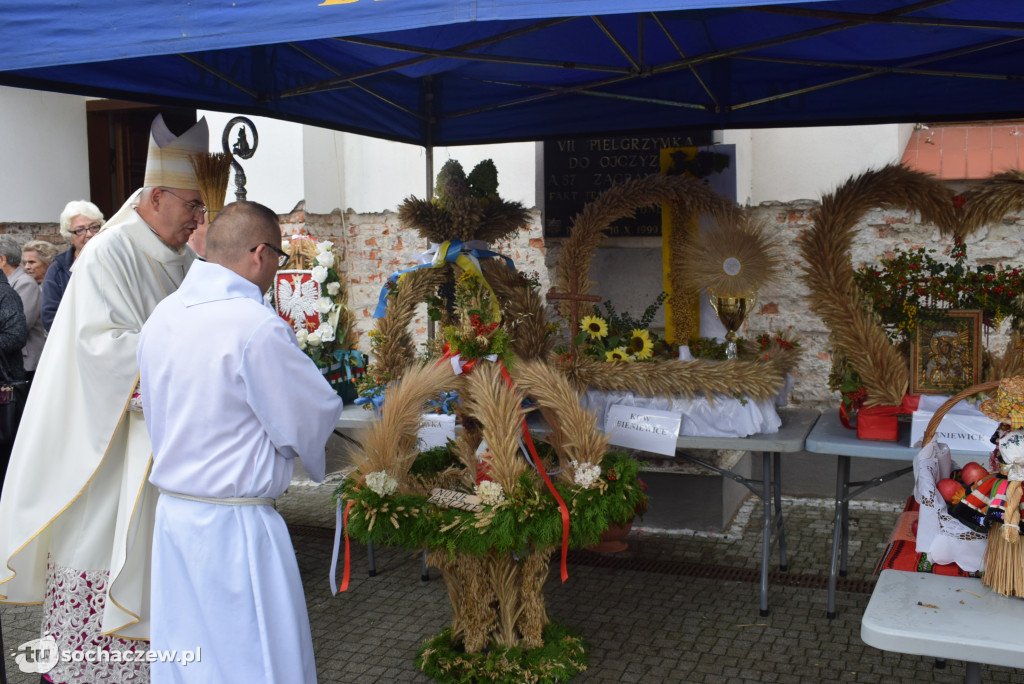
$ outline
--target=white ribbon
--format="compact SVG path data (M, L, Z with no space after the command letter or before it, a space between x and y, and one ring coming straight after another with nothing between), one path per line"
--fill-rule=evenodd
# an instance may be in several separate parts
M461 361L461 354L457 354L449 358L455 375L461 375L463 372L463 364ZM492 354L480 358L489 361L496 362L498 358L498 354Z
M336 509L336 526L333 552L329 578L332 595L336 595L338 591L336 577L336 571L340 549L341 535L343 531L343 501L339 498Z

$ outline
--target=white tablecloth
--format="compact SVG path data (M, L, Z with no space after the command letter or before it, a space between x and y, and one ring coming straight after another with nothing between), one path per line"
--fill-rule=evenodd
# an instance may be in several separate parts
M682 415L680 436L722 437L746 437L753 434L777 432L781 424L781 420L776 410L776 400L747 400L743 402L733 397L715 396L712 404L704 396L688 400L679 396L643 397L630 392L604 392L597 390L588 390L581 401L584 408L596 411L598 428L604 430L606 415L609 407L615 404L676 412Z

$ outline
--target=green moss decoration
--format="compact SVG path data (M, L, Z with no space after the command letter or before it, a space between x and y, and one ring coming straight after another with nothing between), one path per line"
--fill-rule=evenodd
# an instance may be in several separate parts
M521 477L519 485L505 500L478 513L436 506L425 495L400 493L384 497L346 478L335 494L354 503L348 521L348 536L361 542L372 541L375 546L390 546L483 556L490 551L524 553L529 548L557 548L561 543L562 531L559 507L550 493L537 489L529 472ZM626 522L645 508L647 497L638 478L642 463L621 452L611 452L603 458L599 485L585 489L571 484L556 483L556 488L568 506L570 515L570 548L581 548L595 544L611 522ZM448 460L434 450L417 459L415 468L421 477L426 475L427 461L436 463L439 471Z
M423 646L417 654L416 665L426 674L438 682L456 684L487 682L498 684L551 683L568 681L577 674L586 670L587 654L582 638L566 627L556 622L550 622L543 631L544 646L534 649L496 647L479 653L468 654L462 650L460 644L451 642L451 629L446 629Z

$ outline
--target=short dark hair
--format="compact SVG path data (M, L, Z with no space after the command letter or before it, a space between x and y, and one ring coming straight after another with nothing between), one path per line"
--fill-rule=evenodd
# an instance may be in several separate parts
M207 232L207 256L210 260L222 263L231 262L239 258L253 246L275 238L279 241L281 236L279 217L269 208L259 203L247 201L239 201L227 205L217 215Z

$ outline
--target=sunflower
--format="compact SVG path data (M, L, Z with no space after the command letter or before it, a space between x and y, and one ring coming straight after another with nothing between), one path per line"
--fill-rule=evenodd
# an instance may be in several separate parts
M606 352L606 361L624 361L628 362L632 360L628 350L624 347L618 347L610 351Z
M585 316L580 325L581 331L587 332L592 340L606 337L608 334L608 326L605 320L597 316Z
M639 360L645 360L650 359L653 355L654 344L650 338L649 330L644 329L635 329L631 331L627 348Z

